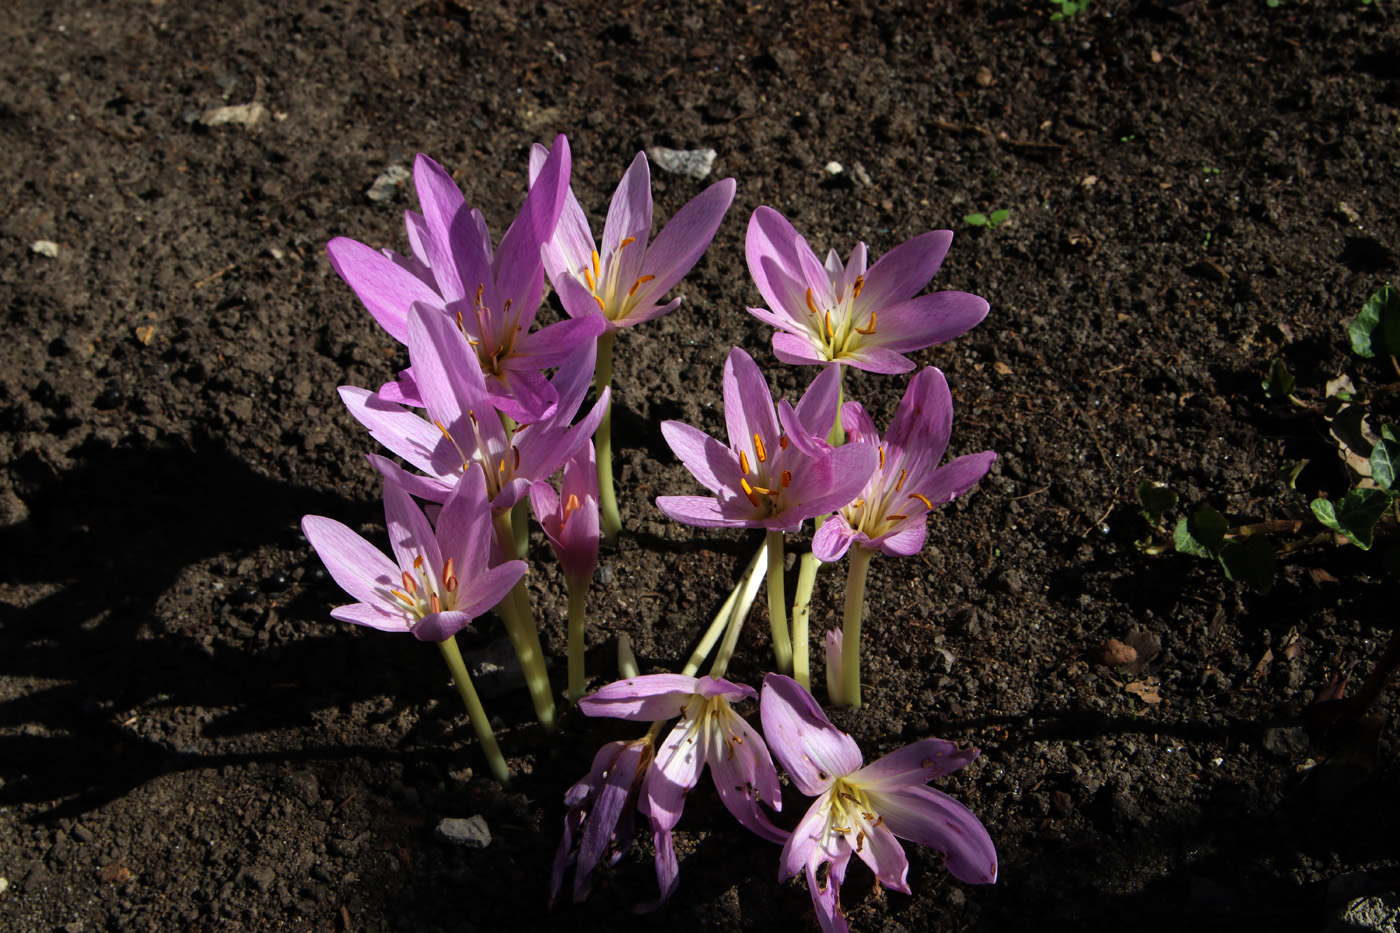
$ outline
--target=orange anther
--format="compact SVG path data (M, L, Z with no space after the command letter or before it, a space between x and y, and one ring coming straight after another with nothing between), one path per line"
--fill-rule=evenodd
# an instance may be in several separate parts
M452 558L448 558L443 569L442 578L445 584L451 578L453 578L454 562Z
M430 604L431 612L437 613L441 611L440 602L437 593L432 593L430 596Z
M655 275L647 275L639 278L636 281L629 290L628 295L630 297L634 295L640 286L655 279Z
M918 493L911 493L908 498L918 498L930 511L933 509L933 505L927 497Z
M566 524L571 515L580 508L580 503L576 494L571 494L565 504L562 521L561 524Z
M897 492L902 490L902 486L907 476L907 469L902 469L901 472L900 477L896 485L895 490Z
M593 297L595 301L598 305L601 311L606 312L606 307L602 299L595 294L591 297Z
M750 467L746 452L741 450L740 453L740 464L743 474L747 476L750 472Z
M759 434L755 433L753 436L756 454L760 463L766 462L766 451Z
M872 335L875 333L876 325L876 313L872 311L870 321L866 328L856 328L856 332L863 335Z
M420 554L414 558L413 565L415 569L421 570L424 562L424 557Z
M591 292L596 292L597 286L597 281L591 270L586 267L583 271Z
M785 450L788 448L789 442L788 438L784 435L780 437L779 445L781 450Z
M520 466L520 454L518 448L511 444L511 450L513 454L513 468L518 471Z
M829 339L834 339L834 331L831 324L831 315L829 310L825 315L824 319L826 332Z
M636 241L636 237L629 236L619 243L618 250L622 249Z
M781 487L785 489L789 487L792 477L791 471L784 469L781 473Z
M810 311L814 315L818 315L819 312L815 305L813 298L812 289L809 287L806 292L806 303Z
M411 594L416 592L417 587L416 583L412 577L407 571L403 571L401 577L404 590Z
M454 574L445 580L444 585L447 592L455 592L458 587L458 579Z
M863 288L864 280L863 275L859 275L853 287L852 298L857 298Z
M882 445L878 447L879 463L879 469L883 470L885 463L885 452Z
M591 259L592 263L592 268L595 278L600 278L600 262L599 255L596 249L592 251Z
M752 486L748 483L746 479L741 478L741 485L749 501L756 507L760 506L761 504Z

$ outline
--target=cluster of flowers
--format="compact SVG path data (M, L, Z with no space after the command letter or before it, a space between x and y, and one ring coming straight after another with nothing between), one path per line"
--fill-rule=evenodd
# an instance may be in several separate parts
M776 403L755 361L739 347L729 353L723 384L727 445L677 421L661 427L674 452L713 496L664 496L655 503L665 515L690 525L764 528L767 577L776 672L765 679L761 709L764 736L800 791L819 799L792 832L777 828L760 805L780 810L779 785L769 748L730 707L756 691L722 679L749 602L715 620L727 633L709 677L693 677L703 654L681 675L629 676L584 698L584 598L598 560L599 539L620 531L611 478L610 389L613 344L619 331L676 309L665 297L704 253L735 196L733 179L715 183L687 204L652 241L652 203L647 159L639 153L614 194L599 246L571 189L569 144L562 136L530 153L528 195L498 245L445 170L420 154L413 173L422 213L406 212L410 256L340 238L327 246L333 266L387 333L406 345L410 367L377 390L342 386L341 399L374 439L414 469L369 454L384 479L385 514L394 561L339 521L308 515L302 528L336 580L358 602L332 610L337 619L438 643L460 690L487 759L502 783L510 777L453 638L475 618L494 609L512 638L542 727L554 728L555 707L524 578L529 506L553 547L569 589L569 695L587 714L655 722L645 739L609 743L568 796L569 813L554 876L555 893L572 863L575 899L586 896L592 871L607 854L615 861L631 845L635 810L650 821L663 900L675 889L678 868L670 838L686 795L708 763L724 803L745 827L783 846L782 877L804 870L824 930L844 930L837 894L853 851L892 889L907 891L905 857L895 836L938 849L955 876L975 884L996 879L995 853L983 827L966 808L925 785L977 757L934 738L914 743L864 768L856 743L829 723L810 693L805 607L817 567L851 555L844 630L826 635L831 701L859 706L859 628L866 566L876 553L910 556L923 548L928 513L976 485L996 455L986 451L940 465L951 434L952 400L942 372L930 367L914 375L884 437L858 402L842 402L843 366L893 374L915 369L905 354L960 335L983 320L988 303L959 291L919 295L941 263L952 235L942 230L910 239L869 268L863 243L843 262L833 251L823 263L780 213L762 206L751 216L747 244L748 266L768 307L748 311L778 329L772 347L779 361L821 367L798 404ZM783 539L811 518L820 525L800 575L791 631L783 595ZM547 278L569 318L534 328ZM659 728L679 714L682 721L658 749ZM580 418L591 382L596 399Z

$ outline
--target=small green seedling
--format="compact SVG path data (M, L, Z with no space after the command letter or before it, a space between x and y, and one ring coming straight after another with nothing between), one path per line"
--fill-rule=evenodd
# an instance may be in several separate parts
M968 225L993 229L1007 221L1011 213L1010 209L1000 209L987 214L979 213L972 213L965 216L964 220Z
M1088 7L1089 0L1050 0L1052 6L1058 9L1049 16L1052 21L1060 21L1078 14Z
M1267 398L1274 401L1286 400L1291 397L1297 381L1289 372L1281 357L1273 361L1268 375L1261 385Z

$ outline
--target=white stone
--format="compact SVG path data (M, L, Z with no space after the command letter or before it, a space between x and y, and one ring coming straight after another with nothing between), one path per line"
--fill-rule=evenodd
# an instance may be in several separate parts
M650 162L665 172L702 180L710 174L717 155L714 149L678 150L657 146L647 149L647 156Z

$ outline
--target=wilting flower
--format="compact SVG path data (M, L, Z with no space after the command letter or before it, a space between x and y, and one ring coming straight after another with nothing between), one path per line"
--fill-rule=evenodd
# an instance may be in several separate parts
M598 506L598 484L592 441L586 441L563 467L562 492L557 492L547 480L537 480L530 489L530 499L535 515L551 544L570 586L587 586L598 564L600 532Z
M530 330L542 299L544 274L540 248L552 237L569 188L570 154L566 139L560 135L549 158L543 162L522 208L494 251L486 222L478 210L469 208L455 182L436 162L421 153L415 161L414 178L423 214L405 214L413 257L380 252L349 238L336 238L326 246L333 266L390 335L407 343L409 311L416 303L439 310L459 324L502 410L519 422L546 416L557 400L541 371L560 364L582 340L591 340L603 330L597 321L559 322L534 332Z
M726 361L723 385L724 404L729 440L728 447L689 425L673 421L662 422L662 435L692 474L718 497L669 496L656 499L659 510L676 521L704 527L761 527L771 531L795 531L806 519L829 513L851 501L876 467L877 453L866 445L847 445L833 449L823 440L833 423L840 390L837 368L828 366L814 381L795 410L784 398L775 409L766 381L749 354L735 347Z
M377 441L428 475L409 486L414 495L440 502L472 465L480 466L492 508L503 513L527 495L532 484L555 473L589 437L601 420L608 397L606 390L590 412L577 424L569 423L588 389L597 345L586 339L558 370L551 385L558 402L551 416L508 433L496 413L496 397L489 396L482 374L472 361L464 334L442 313L419 305L410 311L405 335L417 384L427 410L427 418L362 388L342 387L339 392L352 414L367 427Z
M750 272L768 308L748 308L751 314L781 331L771 340L776 357L787 364L839 363L878 373L903 373L915 367L903 354L955 338L978 324L988 312L988 303L979 296L949 290L918 296L939 268L951 242L952 231L933 231L914 237L887 253L867 271L866 245L859 242L844 265L833 249L824 265L787 220L770 207L758 207L748 227L746 251Z
M456 485L442 507L435 530L406 490L396 483L387 481L384 494L387 529L397 564L342 523L319 516L305 516L301 528L339 586L359 602L331 610L334 618L386 631L409 632L422 641L445 642L481 614L498 604L527 570L526 562L515 560L490 567L492 531L484 479L475 472ZM381 469L395 469L390 462L375 457Z
M706 250L733 199L736 185L732 178L715 183L685 205L662 230L650 245L653 203L646 155L639 152L614 193L604 227L601 249L596 246L588 221L571 189L567 195L558 225L543 254L545 267L567 313L574 319L603 316L608 332L642 323L673 311L682 302L679 297L663 305L659 301L679 282ZM530 164L531 185L542 174L549 152L539 144L532 148Z
M642 783L655 752L650 734L642 740L609 742L596 755L588 775L570 788L565 796L566 812L564 833L553 864L550 899L552 904L562 887L564 871L574 865L573 901L585 900L591 889L591 874L605 855L613 865L630 849L635 834L635 813Z
M897 837L940 851L951 874L967 883L993 883L997 877L995 848L984 827L971 811L947 795L926 786L930 780L959 770L979 756L976 749L959 750L950 742L931 738L912 743L862 767L862 754L853 739L833 726L808 692L790 678L770 673L763 684L761 707L763 729L772 751L802 793L817 798L787 840L781 856L780 881L790 879L804 868L813 903L824 932L848 930L839 905L839 891L852 853L862 858L885 887L908 894L908 861ZM825 878L819 875L823 864L830 866Z
M773 825L761 809L760 802L780 811L781 801L776 772L765 743L731 707L731 703L755 697L753 688L712 677L658 674L620 680L581 700L580 707L585 714L636 721L660 721L679 715L681 719L658 750L643 786L643 811L651 821L656 851L656 866L662 902L674 892L679 874L670 833L680 818L686 795L694 788L707 764L723 805L747 828L771 842L783 842L788 835Z
M835 519L825 523L813 539L813 553L824 562L838 561L852 543L890 555L906 556L918 553L925 544L928 512L969 491L988 471L997 454L988 451L962 456L943 466L938 465L948 447L954 410L947 382L940 369L929 367L917 374L908 386L883 441L877 432L871 418L857 402L845 403L841 418L849 436L849 446L859 446L877 452L878 467L856 499L840 509Z

